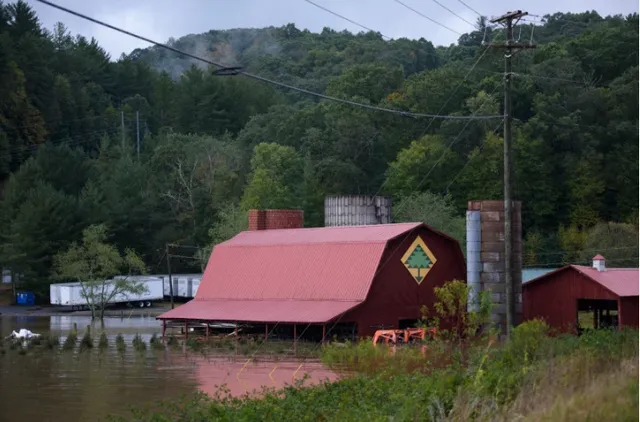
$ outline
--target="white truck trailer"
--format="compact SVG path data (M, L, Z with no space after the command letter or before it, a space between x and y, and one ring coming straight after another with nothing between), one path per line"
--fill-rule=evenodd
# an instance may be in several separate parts
M135 277L137 279L141 280L146 279L153 279L158 278L163 280L163 291L165 298L171 297L171 284L173 285L173 293L174 299L190 299L194 298L199 287L202 276L202 274L175 274L171 276L172 283L169 283L169 276L166 274L156 274L152 275ZM115 279L123 279L128 276L116 276Z
M163 300L163 280L160 278L148 277L135 277L135 279L141 282L146 290L139 294L118 293L105 305L110 306L126 304L140 308L147 307L151 307L154 302ZM74 310L87 308L87 301L83 295L83 285L79 282L71 283L58 283L50 285L50 303L53 305L70 307ZM114 281L107 281L105 285L105 295L108 297L113 290L114 285Z

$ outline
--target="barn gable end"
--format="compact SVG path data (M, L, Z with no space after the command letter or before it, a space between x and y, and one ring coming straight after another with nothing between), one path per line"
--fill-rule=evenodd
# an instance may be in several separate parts
M456 279L465 281L466 270L463 254L458 242L450 237L428 227L422 225L388 242L370 290L364 303L346 314L343 319L358 321L358 332L361 337L371 335L379 328L399 328L421 318L422 314L421 308L425 306L432 312L435 301L434 288L443 286L446 282ZM426 246L427 259L435 261L425 273L421 281L416 280L417 272L414 268L408 269L404 258L414 253L416 245Z

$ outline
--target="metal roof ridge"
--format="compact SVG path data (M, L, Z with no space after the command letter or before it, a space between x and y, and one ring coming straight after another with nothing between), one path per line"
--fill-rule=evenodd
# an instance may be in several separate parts
M640 271L640 268L629 267L625 268L615 267L617 268L610 268L608 266L604 272L617 271ZM581 265L569 264L573 267L580 269L597 271L597 269L590 266L585 265Z
M287 231L291 230L308 231L316 230L333 229L337 230L342 229L366 229L376 227L403 226L416 226L424 224L423 222L401 222L397 223L370 224L362 225L349 225L333 226L311 227L289 228L278 229L254 230L244 230L240 233L250 232L248 233L256 233L280 231Z
M315 245L332 244L385 244L389 241L386 239L381 240L377 239L375 240L351 240L347 241L335 240L311 241L307 241L301 240L302 241L280 242L270 242L262 244L258 243L249 242L245 244L240 244L232 242L224 246L229 247L240 247L244 248L249 247L281 246L293 246L306 245L317 244Z
M307 298L303 299L289 298L285 299L269 298L265 299L251 298L244 298L240 299L234 298L195 298L191 300L197 300L203 302L231 301L238 302L246 302L250 301L257 302L299 302L303 301L314 302L334 302L357 303L361 303L365 300L343 299L309 299ZM184 304L191 302L190 301Z

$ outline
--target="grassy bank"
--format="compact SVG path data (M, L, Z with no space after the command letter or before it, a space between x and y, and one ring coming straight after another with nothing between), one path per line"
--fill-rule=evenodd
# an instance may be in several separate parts
M322 348L322 360L330 367L346 374L341 381L305 388L295 385L278 392L266 390L262 398L236 398L225 396L210 398L200 395L162 404L152 410L138 410L128 418L113 418L114 421L250 421L407 421L526 420L530 421L637 420L638 402L638 330L595 332L578 337L570 336L548 337L545 326L537 321L518 326L510 343L498 344L489 337L478 339L471 345L457 342L433 342L425 345L425 349L399 348L393 353L385 347L374 347L365 342L355 345L335 345Z

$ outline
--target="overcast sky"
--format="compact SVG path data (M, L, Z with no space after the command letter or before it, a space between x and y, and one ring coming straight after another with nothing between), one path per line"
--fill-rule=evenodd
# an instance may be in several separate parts
M359 27L301 0L112 0L108 1L88 0L51 0L58 4L160 42L166 42L170 36L176 38L192 33L200 33L215 29L278 26L293 22L299 28L319 32L326 26L337 30L362 31ZM363 25L376 30L389 37L425 38L437 45L447 45L457 40L458 35L433 23L392 0L313 0L314 2ZM500 15L511 9L525 10L534 16L558 12L581 12L595 9L600 15L638 13L638 0L540 0L533 2L497 0L490 1L464 0L466 4L480 13L490 16ZM137 48L148 47L146 43L57 10L33 0L27 0L34 8L44 26L51 29L56 22L63 22L73 34L79 33L89 38L94 36L115 60L123 53L128 53ZM401 0L406 4L432 19L458 32L464 33L473 29L469 24L440 6L433 0ZM458 0L437 0L469 22L475 22L477 15Z

